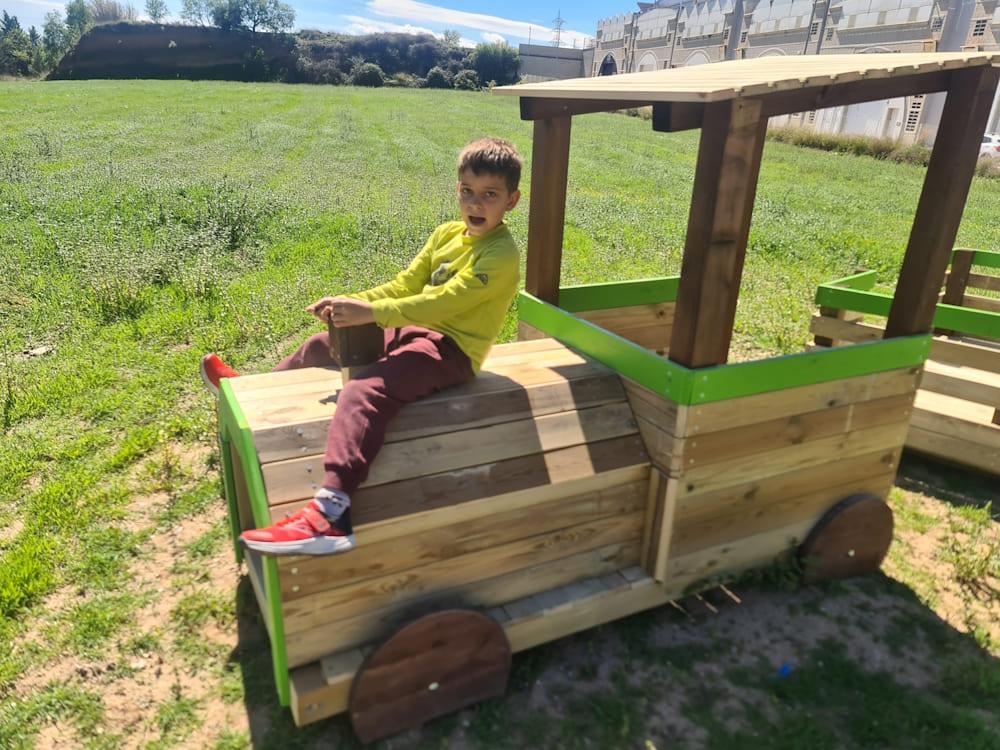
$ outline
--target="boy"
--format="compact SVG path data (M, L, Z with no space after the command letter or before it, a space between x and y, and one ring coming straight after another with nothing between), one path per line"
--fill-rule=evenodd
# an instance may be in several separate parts
M457 191L462 220L439 225L409 267L391 281L359 294L322 298L305 309L338 327L376 323L385 330L385 355L349 382L340 393L327 436L323 486L303 509L270 527L245 531L240 538L249 549L271 554L327 555L347 551L356 546L350 520L350 495L367 476L371 464L383 444L387 425L403 405L442 389L468 381L475 376L498 335L519 282L518 251L502 218L518 203L521 159L512 145L499 139L481 139L468 144L459 155ZM281 362L275 370L331 365L328 332L309 337L297 351ZM239 376L212 353L202 359L202 377L208 387L217 393L220 378Z

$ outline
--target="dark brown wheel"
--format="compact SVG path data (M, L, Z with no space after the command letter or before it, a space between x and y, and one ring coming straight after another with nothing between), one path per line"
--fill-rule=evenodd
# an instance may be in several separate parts
M353 681L349 701L349 711L355 733L362 742L368 743L421 725L431 719L460 709L486 699L503 695L506 689L511 663L511 649L503 628L491 618L472 610L448 610L424 616L400 629L366 659Z
M893 526L893 512L882 499L870 494L859 494L845 498L830 508L815 525L799 549L806 582L840 579L876 571L887 553L892 540Z

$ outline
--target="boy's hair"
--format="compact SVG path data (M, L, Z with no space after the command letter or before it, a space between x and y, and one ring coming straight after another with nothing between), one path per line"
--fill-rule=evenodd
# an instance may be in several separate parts
M494 138L482 138L467 144L459 154L458 167L458 175L468 169L478 176L483 173L498 175L504 178L511 193L518 189L522 166L522 159L513 145L505 140Z

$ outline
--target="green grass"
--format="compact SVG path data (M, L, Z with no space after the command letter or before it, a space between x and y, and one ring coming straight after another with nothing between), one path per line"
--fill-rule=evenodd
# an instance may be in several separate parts
M215 452L215 409L195 375L201 353L217 349L241 370L266 370L314 327L301 308L321 295L371 286L390 277L412 257L436 223L455 217L454 159L464 142L486 133L511 139L527 157L524 191L529 189L531 124L520 121L515 100L469 93L216 83L96 81L0 84L0 523L14 531L0 535L0 746L23 747L46 721L69 721L82 737L103 719L98 693L50 685L21 696L10 691L18 677L55 659L156 653L216 684L209 693L271 710L265 744L303 747L325 730L297 730L277 705L261 625L247 593L221 596L210 588L203 567L227 552L223 524L177 546L170 589L182 597L167 620L151 628L134 617L147 600L132 578L154 540L221 506L217 459L190 462L186 451ZM900 263L924 172L918 167L767 143L736 322L736 342L757 350L792 352L806 344L815 286L865 265L891 281ZM563 277L566 285L679 273L697 146L697 133L653 134L647 121L612 115L591 115L574 121ZM585 733L609 743L642 743L641 717L621 701L631 688L620 684L620 691L575 699L574 712L588 716L556 729L570 747ZM1000 182L974 180L957 244L996 249ZM201 722L202 697L185 693L149 710L162 746L181 741ZM629 658L684 673L686 654L651 650L644 638L651 622L639 620L621 631ZM533 677L554 668L552 652L541 649L517 657L512 690L530 691ZM484 738L521 720L492 703L476 721ZM207 628L233 629L239 624L242 642L234 655L203 637ZM510 218L512 233L524 247L528 196ZM984 574L955 554L956 574L981 582ZM112 727L97 744L111 745L134 728ZM217 736L217 747L241 746L239 732ZM913 507L905 522L918 529L929 522ZM966 534L989 527L973 513ZM513 338L516 313L512 311L502 336ZM60 637L42 644L37 636L54 628ZM546 717L532 715L528 724L544 728ZM349 735L344 725L333 723L337 737ZM996 690L990 672L981 690ZM53 593L69 600L56 608Z

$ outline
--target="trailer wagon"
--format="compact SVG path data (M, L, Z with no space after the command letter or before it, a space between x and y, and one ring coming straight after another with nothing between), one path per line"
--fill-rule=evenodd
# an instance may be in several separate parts
M534 122L526 282L518 303L521 342L497 346L477 380L403 408L368 480L354 498L358 549L329 558L247 556L249 573L268 628L279 698L300 725L346 711L363 741L384 736L504 691L511 653L662 604L797 550L813 579L852 575L877 569L891 542L892 514L884 500L894 477L922 367L930 349L934 308L975 166L979 143L1000 74L988 53L762 58L603 78L580 79L497 89L495 94L520 96L521 117ZM770 116L930 92L946 92L944 112L884 333L879 340L729 365L729 348L767 122ZM702 130L680 277L562 287L560 272L572 116L652 104L654 131ZM322 473L324 435L342 380L335 369L310 369L224 380L220 402L220 442L233 531L266 524L310 498Z

